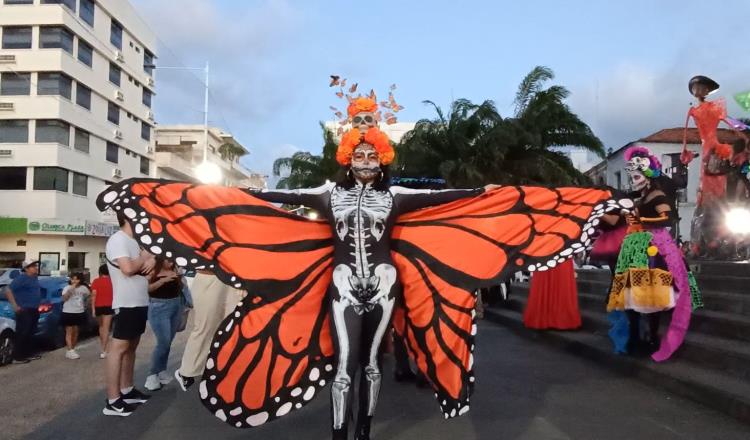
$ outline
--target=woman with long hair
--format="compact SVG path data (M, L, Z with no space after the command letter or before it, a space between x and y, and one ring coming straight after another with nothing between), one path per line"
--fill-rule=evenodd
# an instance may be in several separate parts
M106 358L109 343L112 320L114 313L112 308L113 292L113 288L107 264L103 264L99 267L98 276L91 284L91 293L92 313L97 321L101 349L100 354L101 359Z
M180 322L182 318L183 304L181 296L183 287L182 279L175 269L174 263L162 257L157 257L156 264L149 280L149 296L148 321L156 337L156 345L152 354L149 372L144 387L151 391L159 390L162 385L168 384L173 377L166 372L167 364L172 342L175 336Z
M83 280L83 275L80 273L74 273L70 276L69 285L64 288L62 293L63 305L61 323L65 328L65 338L67 350L65 355L67 359L75 360L81 358L76 349L79 336L80 327L86 323L86 300L88 299L90 292Z

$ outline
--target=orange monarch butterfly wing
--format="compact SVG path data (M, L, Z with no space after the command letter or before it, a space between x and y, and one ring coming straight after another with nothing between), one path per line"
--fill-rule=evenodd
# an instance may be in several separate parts
M96 205L102 210L110 208L126 217L139 244L153 254L169 258L185 269L205 269L213 271L221 281L250 293L222 323L211 346L205 372L199 387L202 401L217 417L237 427L255 426L275 419L307 404L331 377L334 351L325 297L331 278L333 248L330 227L325 223L293 215L255 197L248 190L151 179L129 179L111 186L99 195Z
M403 288L403 309L394 314L394 327L398 336L402 338L418 368L431 382L445 419L469 412L469 400L474 384L473 363L474 336L476 332L474 309L477 289L499 284L509 272L518 270L543 271L555 266L576 253L584 251L591 242L591 237L604 212L621 207L607 191L576 188L501 187L474 198L463 199L402 215L397 220L392 234L393 246L392 254Z
M340 83L340 76L334 75L330 75L331 80L329 84L329 87L333 87L339 85Z

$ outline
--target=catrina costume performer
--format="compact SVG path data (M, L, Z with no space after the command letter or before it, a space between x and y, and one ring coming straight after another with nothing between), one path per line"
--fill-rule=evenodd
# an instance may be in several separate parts
M430 381L445 419L468 412L474 380L473 366L475 289L500 283L511 270L545 271L589 246L594 229L605 211L622 209L607 191L577 188L495 187L472 190L412 190L388 185L388 166L394 159L394 149L375 121L376 101L370 98L353 99L347 110L354 127L343 136L336 157L346 172L343 180L312 189L259 191L149 179L130 179L109 187L97 198L98 207L124 214L132 224L135 237L148 251L174 260L179 267L211 270L224 282L248 291L248 295L220 326L212 344L199 390L203 404L217 417L235 427L251 427L270 422L306 405L324 387L330 384L333 438L345 438L358 373L359 412L355 431L357 439L367 439L383 378L377 352L391 320L418 368ZM310 206L325 219L313 220L281 210L268 202Z
M704 245L714 249L718 244L718 238L721 234L721 227L716 224L720 222L721 211L726 203L727 193L727 175L730 171L733 157L733 146L719 141L717 133L719 124L723 122L742 136L747 144L749 138L741 131L745 124L728 117L725 99L718 99L711 101L707 100L708 95L718 90L720 86L717 82L705 76L699 75L689 79L689 92L698 100L698 105L690 108L686 118L681 161L687 165L696 155L687 148L687 128L692 117L701 137L702 144L699 191L696 210L694 214L692 238L698 246L695 250L699 253L704 253Z
M692 309L703 306L694 277L688 271L686 263L669 230L676 218L674 200L668 196L669 191L663 188L660 162L646 147L632 147L625 151L626 168L631 180L632 189L640 193L635 212L627 214L629 227L620 251L607 307L613 327L610 332L616 351L624 353L644 345L653 348L652 358L657 361L667 360L681 344L689 325ZM674 309L668 331L659 344L657 338L660 312ZM640 341L640 314L646 314L649 326L649 335L646 341Z

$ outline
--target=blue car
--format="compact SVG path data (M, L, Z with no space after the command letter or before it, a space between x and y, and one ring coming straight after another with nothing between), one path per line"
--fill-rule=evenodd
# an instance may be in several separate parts
M9 302L0 300L0 366L6 365L12 362L14 346L15 331L16 325L15 318L15 314L11 307ZM0 287L0 298L2 298L4 288Z
M64 329L60 324L63 303L62 294L63 289L68 285L68 277L58 276L38 276L41 293L41 302L39 306L39 318L35 338L43 345L50 348L57 348L65 345L65 334ZM12 316L15 324L15 314L5 296L5 290L12 280L0 280L0 311L7 310L6 315ZM85 334L97 330L97 323L90 313L90 309L87 305L87 324L81 329Z

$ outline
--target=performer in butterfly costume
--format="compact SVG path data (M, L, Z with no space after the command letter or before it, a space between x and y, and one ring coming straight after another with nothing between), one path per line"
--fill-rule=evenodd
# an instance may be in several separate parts
M430 380L445 418L467 413L474 381L473 368L475 289L498 284L509 270L547 270L586 248L603 212L622 208L606 191L576 188L496 187L473 190L413 190L387 185L387 168L396 156L386 135L379 130L372 116L378 105L373 99L354 99L348 109L354 128L343 137L336 158L348 170L343 181L312 189L260 191L148 179L128 179L105 190L96 201L100 209L111 208L129 218L136 238L149 252L171 258L181 267L212 270L223 281L249 293L221 325L212 344L199 390L204 405L220 419L236 427L253 427L269 422L309 403L320 389L331 383L333 438L347 438L347 423L358 370L360 379L356 437L366 440L377 402L382 375L377 352L393 315L394 325L420 371ZM310 206L318 211L326 220L312 220L286 212L268 202Z

